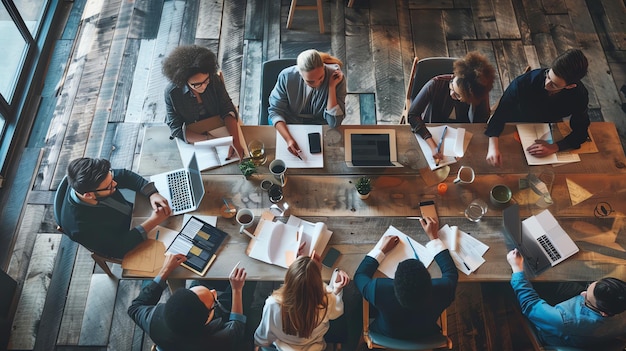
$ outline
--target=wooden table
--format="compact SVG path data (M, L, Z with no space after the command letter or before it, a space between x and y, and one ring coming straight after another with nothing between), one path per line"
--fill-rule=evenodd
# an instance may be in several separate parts
M408 126L383 126L397 129L399 161L406 167L390 169L359 169L346 167L344 162L342 133L346 126L333 130L324 129L324 169L288 169L284 195L291 208L289 213L310 221L323 221L334 232L329 245L338 249L342 254L336 264L352 275L363 257L375 244L390 224L424 244L428 239L418 222L404 217L419 215L419 201L435 199L441 224L457 225L461 230L470 233L490 247L484 257L487 261L475 272L468 276L460 273L460 281L506 281L510 279L510 268L505 259L506 253L514 246L502 233L501 209L491 206L482 222L474 223L464 218L464 209L475 197L489 202L489 189L495 184L506 184L514 193L514 201L520 204L522 219L544 210L536 204L538 197L528 189L519 189L519 181L529 173L554 172L554 182L551 193L555 203L548 208L581 249L579 253L533 279L540 281L593 280L606 275L626 278L626 233L624 224L626 181L626 160L613 123L592 123L591 129L601 153L581 155L581 162L556 167L527 165L520 144L513 138L515 126L507 126L499 144L505 159L503 168L494 168L485 163L487 139L483 134L484 125L460 124L473 134L467 153L458 163L451 165L450 175L444 180L449 186L445 195L437 195L436 184L430 184L425 160ZM266 192L259 188L261 180L270 176L266 166L260 167L260 173L246 180L233 164L203 174L206 193L198 213L219 216L223 197L229 199L239 208L251 208L257 217L271 205ZM238 260L247 271L250 280L283 280L285 269L248 258L244 253L250 239L238 233L238 226L234 219L218 218L218 227L230 235L204 279L224 279ZM139 174L148 175L180 167L181 162L174 142L169 141L167 127L153 127L146 131L139 169ZM264 141L268 151L268 165L273 157L276 130L267 126L244 126L246 140L256 138ZM369 199L361 200L355 192L353 182L361 175L372 177L374 189ZM452 183L459 165L472 166L478 176L473 184L456 185ZM577 184L592 193L593 197L573 206L568 188L568 182ZM603 218L593 216L597 205L603 202L610 204L614 212ZM196 279L200 278L180 267L170 276L175 279ZM149 213L146 201L138 201L135 210L137 220ZM181 215L169 219L163 226L181 228ZM430 268L432 275L441 274L434 263ZM324 268L325 279L330 277L331 269Z

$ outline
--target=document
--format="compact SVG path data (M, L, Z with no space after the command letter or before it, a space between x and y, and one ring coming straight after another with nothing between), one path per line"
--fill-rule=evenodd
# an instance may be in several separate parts
M444 159L439 161L438 166L436 161L432 156L432 152L426 140L424 140L420 135L415 134L416 139L428 163L431 171L456 162L456 157L463 157L471 139L472 135L463 128L453 128L447 125L447 130L443 140L442 151ZM429 126L427 127L432 136L433 139L438 143L446 126L442 125L440 126Z
M277 222L262 218L259 223L255 232L256 239L253 239L250 245L249 256L258 260L286 268L297 258L298 249L301 243L305 242L304 254L311 254L314 250L321 254L324 250L328 243L332 234L327 228L325 224L320 222L314 223L306 221L294 216L290 216L287 223Z
M221 166L238 161L239 159L235 153L234 157L227 159L230 148L233 143L232 135L227 137L217 138L199 142L192 144L188 144L176 137L176 141L183 164L187 164L195 152L199 170L205 170Z
M550 125L549 123L527 123L516 125L522 147L527 160L528 165L538 165L564 163L580 162L580 157L576 154L568 152L559 152L543 157L537 157L530 154L526 149L536 142L536 140L544 140L550 144L554 143Z
M467 275L479 268L485 261L483 255L488 251L489 247L477 239L462 231L455 226L450 226L446 224L438 232L439 238L445 243L456 266L459 270Z
M287 168L324 168L323 147L323 140L322 125L294 125L290 124L288 127L289 131L301 150L300 158L297 157L289 152L287 148L287 143L277 130L276 135L276 158L285 161ZM322 152L314 154L310 153L308 134L311 133L319 133L322 138L321 147L322 145Z
M396 270L399 263L407 259L415 258L416 254L425 267L429 267L434 258L426 248L410 237L392 226L391 225L381 237L375 247L379 249L382 247L383 237L395 235L399 237L399 242L395 248L388 253L377 269L388 277L393 279L395 275Z

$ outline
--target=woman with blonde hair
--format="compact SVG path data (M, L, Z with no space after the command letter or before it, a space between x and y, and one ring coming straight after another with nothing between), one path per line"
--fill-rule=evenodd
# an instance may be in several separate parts
M327 124L332 128L340 125L344 118L346 90L346 82L341 70L342 62L329 54L310 49L299 54L297 58L297 64L282 70L278 77L276 84L269 97L268 118L287 143L288 151L297 156L301 152L300 147L290 133L287 124Z
M298 350L317 351L326 349L324 337L329 328L329 321L340 317L343 313L343 287L349 283L350 279L344 271L336 270L331 285L327 286L322 280L320 257L314 253L312 257L304 256L299 257L289 268L286 273L284 284L266 299L261 321L254 335L255 344L261 346L261 350Z

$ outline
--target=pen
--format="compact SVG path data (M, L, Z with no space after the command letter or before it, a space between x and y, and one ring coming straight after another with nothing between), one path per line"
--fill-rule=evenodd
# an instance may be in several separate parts
M468 271L472 271L471 270L467 264L466 265L465 261L463 261L463 265L467 268Z
M436 149L437 153L440 153L442 144L444 140L447 130L448 126L447 125L445 126L438 144ZM438 166L440 161L438 158L436 161L436 166Z
M410 239L408 236L406 237L409 244L411 248L412 249L415 256L416 257L414 258L419 260L418 254L416 252L413 245L412 244Z
M160 230L157 230L156 235L155 241L156 240L160 239L159 238Z
M421 220L422 220L422 217L416 216L418 217L406 217L406 219Z
M239 260L233 268L229 276L232 276L233 275L235 271L238 267L240 263L240 262Z
M301 156L300 155L302 151L300 150L298 150L296 156L297 157L301 160L303 160Z
M228 210L229 211L224 211L227 212L233 212L233 210L229 205L227 201L226 202L225 198L222 198L223 201L225 205Z

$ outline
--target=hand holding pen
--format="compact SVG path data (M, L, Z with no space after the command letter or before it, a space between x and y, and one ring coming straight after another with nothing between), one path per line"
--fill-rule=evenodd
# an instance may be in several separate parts
M441 148L444 141L448 126L445 126L442 133L441 137L438 144L437 145L436 151L437 157L435 157L436 166L438 166L441 159L443 159L442 155L441 154Z

